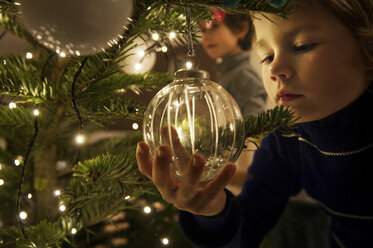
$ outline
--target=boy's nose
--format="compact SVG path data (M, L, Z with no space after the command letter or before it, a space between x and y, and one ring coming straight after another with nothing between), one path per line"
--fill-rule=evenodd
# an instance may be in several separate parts
M271 80L275 82L279 80L283 80L288 79L293 75L293 69L291 65L287 59L285 58L275 57L271 64L270 69L270 76Z

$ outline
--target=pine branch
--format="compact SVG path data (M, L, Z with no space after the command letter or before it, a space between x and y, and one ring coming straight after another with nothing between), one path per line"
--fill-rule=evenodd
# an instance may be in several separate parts
M123 157L107 154L79 163L73 169L74 174L70 186L66 188L61 198L64 203L68 208L71 215L80 214L84 225L90 225L99 221L118 210L128 207L126 203L125 196L129 195L132 197L148 192L152 187L149 183L138 171L136 161L134 161L134 150L128 155ZM102 215L103 211L107 214Z
M19 96L24 98L21 102L30 102L39 103L45 100L52 99L54 98L53 89L51 85L46 81L41 81L40 74L41 68L43 66L34 60L29 60L22 56L9 55L9 56L0 58L0 61L5 61L0 67L0 93L15 96Z
M8 107L4 106L0 106L0 126L4 127L5 126L11 126L12 128L19 127L23 127L26 129L32 129L33 123L33 117L32 117L30 109L19 106L17 108L11 109Z
M250 116L246 118L245 125L245 138L260 138L273 132L278 131L284 134L289 134L294 133L295 127L294 122L295 124L296 119L294 118L294 114L291 108L282 105L258 114L257 116Z

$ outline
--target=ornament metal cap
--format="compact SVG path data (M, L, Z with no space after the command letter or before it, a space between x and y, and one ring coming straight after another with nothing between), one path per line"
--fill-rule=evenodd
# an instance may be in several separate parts
M206 79L210 79L210 76L208 72L203 70L197 70L191 69L193 70L187 69L180 69L174 73L175 79L176 80L191 78Z

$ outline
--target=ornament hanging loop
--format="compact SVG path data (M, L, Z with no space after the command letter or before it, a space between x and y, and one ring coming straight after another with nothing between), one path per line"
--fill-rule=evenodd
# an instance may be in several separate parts
M193 40L191 28L191 11L189 6L186 6L186 16L188 35L188 40L189 44L188 48L188 52L185 58L185 62L187 69L197 69L199 65L198 57L196 56L193 45Z

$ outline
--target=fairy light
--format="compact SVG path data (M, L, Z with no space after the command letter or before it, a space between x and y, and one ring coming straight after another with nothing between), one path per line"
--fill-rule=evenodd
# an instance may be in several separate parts
M162 46L162 49L161 47L162 52L166 53L168 49L167 46Z
M142 65L140 63L136 63L135 66L135 70L138 71L142 68Z
M28 216L26 212L25 211L21 211L19 214L20 219L24 220L27 219Z
M154 40L158 40L159 38L159 34L158 33L154 33L152 36L153 41Z
M38 109L35 109L33 112L34 116L39 116L40 113Z
M76 136L75 140L77 144L83 144L85 142L85 138L84 135L80 134Z
M76 228L72 228L71 230L71 234L73 234L73 235L77 233L77 229Z
M15 166L19 166L21 163L19 159L15 159L14 162Z
M136 130L140 127L139 126L137 123L133 123L132 126L133 129Z
M28 193L27 196L28 199L31 199L32 198L32 194L30 193Z
M5 181L2 179L0 179L0 186L4 185Z
M169 239L168 238L164 238L161 240L163 245L168 245L169 243Z
M64 52L60 52L59 55L61 57L66 57L66 53Z
M13 102L9 103L9 105L8 105L10 109L14 109L18 106L14 103Z
M124 196L126 197L123 199L128 200L132 197L130 195L126 195L128 196Z
M143 50L141 50L137 52L137 55L140 57L144 57L145 55L145 51Z
M54 195L56 196L60 196L61 195L61 191L57 189L57 190L54 191Z
M146 214L150 214L152 210L151 209L149 206L145 206L143 210L145 213Z
M26 55L27 60L28 59L32 59L33 58L33 54L31 52L27 52Z
M75 53L77 56L80 56L80 51L76 50Z
M66 208L64 205L60 205L59 208L60 211L63 212L67 209Z
M187 69L191 69L193 66L192 62L188 61L186 63L186 67Z
M169 37L170 39L174 39L176 37L176 33L174 32L170 32Z

